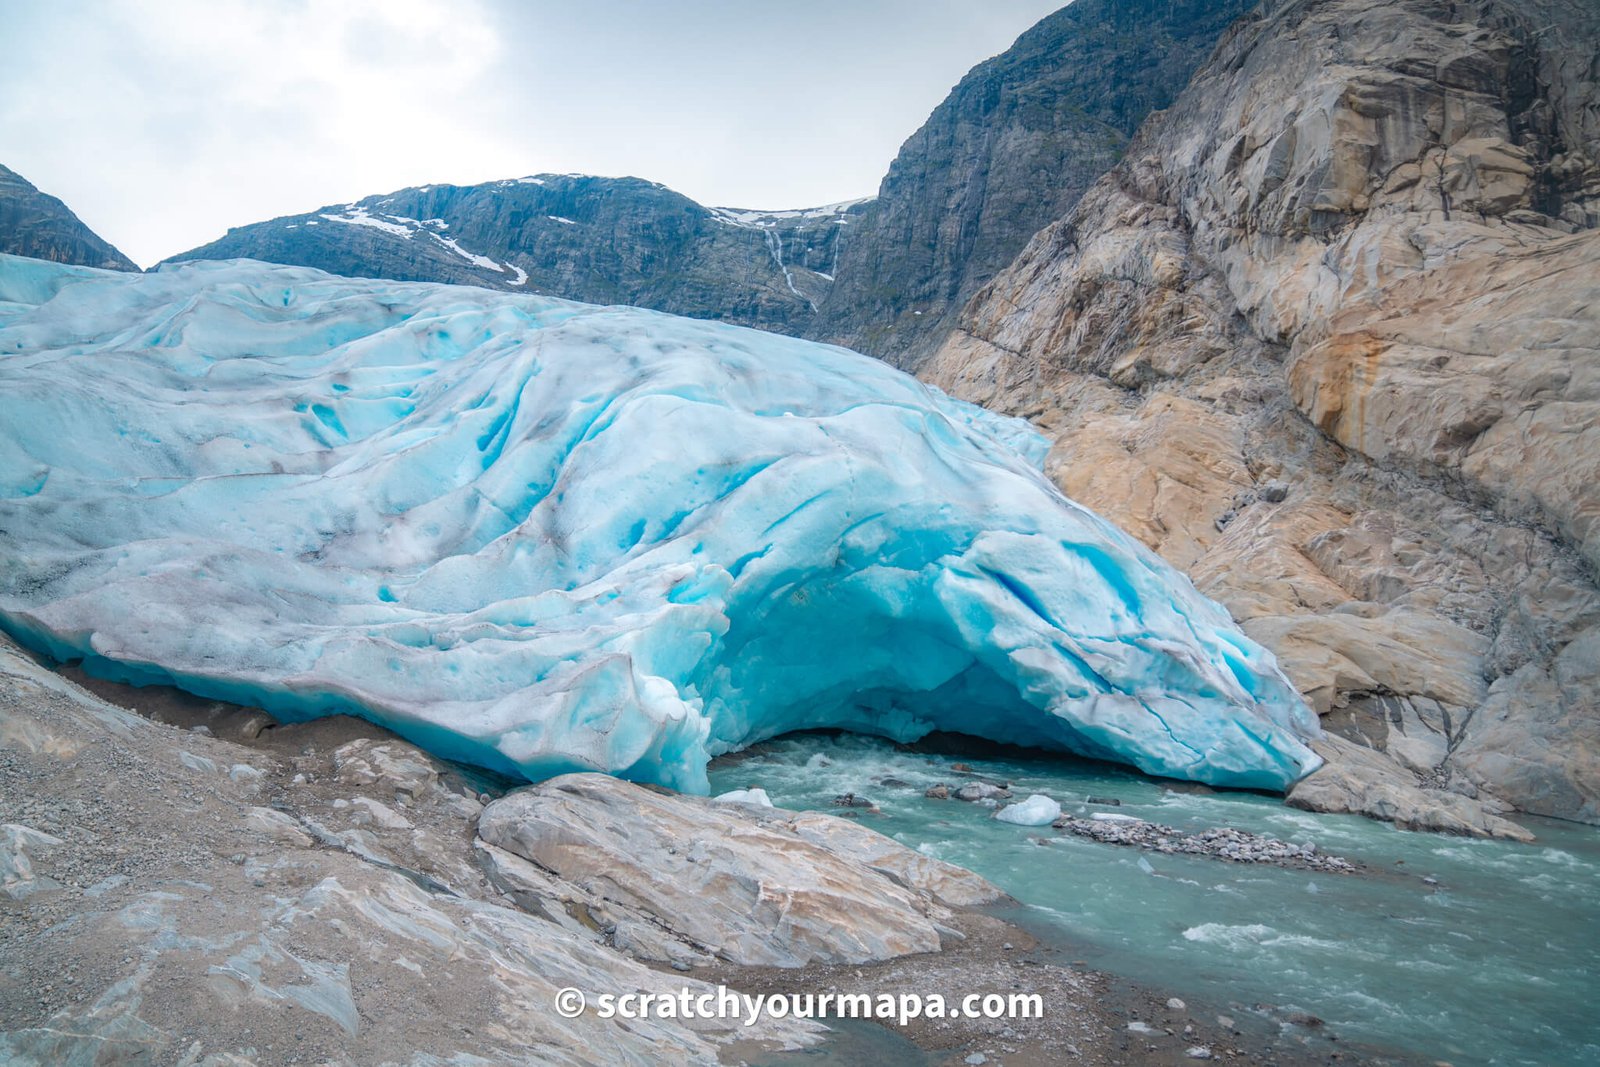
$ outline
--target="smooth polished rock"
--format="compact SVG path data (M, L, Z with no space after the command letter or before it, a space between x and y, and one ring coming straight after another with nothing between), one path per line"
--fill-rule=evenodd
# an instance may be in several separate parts
M939 949L950 930L948 904L964 905L998 898L1000 893L977 876L919 854L850 821L666 793L600 774L564 775L512 793L488 805L478 825L479 838L581 891L581 901L601 926L644 921L670 932L696 951L739 964L795 967L813 963L864 963Z

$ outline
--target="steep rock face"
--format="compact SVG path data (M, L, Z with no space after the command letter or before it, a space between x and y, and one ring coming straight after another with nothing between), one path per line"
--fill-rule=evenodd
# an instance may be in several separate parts
M88 228L61 200L42 192L17 173L0 164L0 252L63 263L116 270L132 271L139 269L119 251Z
M966 300L1017 255L1037 229L1061 215L1114 163L1146 114L1169 104L1230 22L1253 6L1252 0L1080 0L1037 23L1006 52L974 68L901 148L861 226L841 253L837 281L808 336L847 345L910 369L937 344Z
M429 185L233 229L220 240L174 257L170 261L245 258L312 267L347 276L466 284L608 304L623 304L798 334L827 290L844 235L859 217L863 201L802 210L769 212L705 207L658 184L633 178L610 179L577 175L541 175L474 186Z
M1031 418L1056 434L1049 470L1067 493L1116 520L1181 566L1278 657L1330 728L1383 752L1419 784L1498 796L1527 812L1600 819L1600 685L1596 438L1600 415L1600 235L1593 230L1600 187L1600 85L1593 72L1600 10L1564 0L1441 4L1426 0L1301 0L1268 5L1236 27L1172 108L1149 121L1124 161L974 300L923 376L966 398ZM1370 791L1369 813L1426 810L1393 779Z

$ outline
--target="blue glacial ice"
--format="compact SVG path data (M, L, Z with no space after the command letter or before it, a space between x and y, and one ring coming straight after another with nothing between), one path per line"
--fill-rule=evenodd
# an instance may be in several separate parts
M953 400L880 363L835 347L656 313L448 286L348 279L240 260L124 276L0 256L0 624L24 643L108 677L262 706L289 720L346 711L368 716L438 753L534 778L588 768L704 793L708 757L801 727L838 727L909 741L938 728L1131 763L1147 772L1231 786L1282 789L1315 767L1315 719L1266 653L1184 577L1111 525L1062 496L1037 470L1046 442L1025 425Z

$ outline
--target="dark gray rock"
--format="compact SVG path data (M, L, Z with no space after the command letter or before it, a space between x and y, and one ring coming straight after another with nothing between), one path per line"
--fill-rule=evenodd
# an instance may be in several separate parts
M1008 788L994 785L984 782L972 782L962 786L951 794L957 799L970 802L985 800L1007 800L1013 795Z
M62 201L39 190L20 175L0 164L0 252L61 263L133 272L138 269L127 257L88 228Z
M862 211L862 203L773 212L705 207L659 184L635 178L604 178L576 175L541 175L474 186L423 186L236 228L219 240L173 257L172 261L245 258L312 267L347 276L445 282L543 294L601 304L624 304L789 333L802 332L829 286L842 238Z
M1035 232L1067 211L1117 159L1145 116L1172 101L1230 23L1255 5L1255 0L1080 0L1035 24L1006 52L974 68L902 147L860 225L841 249L837 279L808 335L865 352L911 369L944 337L965 301L1018 255Z

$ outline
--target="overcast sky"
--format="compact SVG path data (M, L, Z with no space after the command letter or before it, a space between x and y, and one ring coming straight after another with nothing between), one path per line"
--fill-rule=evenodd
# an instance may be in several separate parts
M711 205L765 208L812 206L872 194L898 147L972 65L998 52L1064 0L434 0L0 0L8 53L0 69L0 161L69 205L87 224L143 266L214 239L229 227L418 184L471 183L548 171L645 176Z

